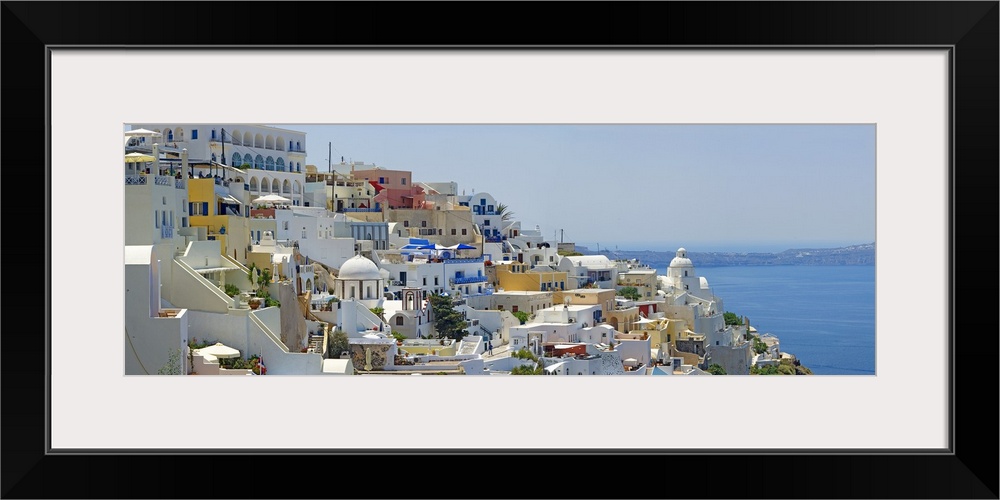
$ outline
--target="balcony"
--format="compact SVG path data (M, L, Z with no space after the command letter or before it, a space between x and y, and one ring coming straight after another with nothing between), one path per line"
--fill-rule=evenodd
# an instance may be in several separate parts
M172 177L168 176L157 175L153 177L155 185L162 186L171 186L171 181L176 180Z
M147 185L147 177L144 175L126 175L125 178L125 185Z
M451 279L450 282L452 285L457 284L466 284L483 282L487 281L485 276L471 276L469 277L459 277Z
M184 183L183 179L175 179L175 188L178 189L184 189Z
M483 262L483 257L473 257L471 258L456 258L444 259L445 263L451 264L470 263L474 263Z
M377 213L382 211L381 208L344 208L342 212L349 213Z
M172 238L173 236L173 226L162 225L160 229L161 229L161 238L167 239L168 238Z

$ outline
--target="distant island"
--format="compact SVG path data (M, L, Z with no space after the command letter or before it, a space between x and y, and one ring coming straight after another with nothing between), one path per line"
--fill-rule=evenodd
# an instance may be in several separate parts
M875 265L875 242L838 248L822 248L790 249L777 253L753 252L688 252L689 257L701 266L752 266L775 265ZM604 255L612 259L636 259L653 267L666 267L675 256L674 251L628 250L606 250L594 251L585 246L576 245L576 252L586 255Z

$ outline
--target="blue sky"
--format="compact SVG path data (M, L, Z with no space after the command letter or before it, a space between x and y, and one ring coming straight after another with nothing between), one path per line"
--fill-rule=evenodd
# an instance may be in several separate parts
M307 162L325 171L331 142L335 164L343 159L373 163L387 169L411 170L415 181L432 182L455 181L466 194L485 191L512 208L525 229L539 225L548 240L562 230L566 240L585 246L629 250L673 250L682 245L691 251L778 251L790 248L839 246L875 242L875 125L306 125L286 123L273 125L307 132Z

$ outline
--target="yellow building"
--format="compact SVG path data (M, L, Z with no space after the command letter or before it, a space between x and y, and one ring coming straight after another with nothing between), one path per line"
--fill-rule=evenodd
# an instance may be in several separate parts
M634 268L626 271L619 271L617 286L619 290L625 287L635 287L639 294L640 298L648 300L652 298L656 297L657 285L657 277L656 270L651 268Z
M528 264L517 262L494 262L496 279L494 284L507 291L539 291L552 292L564 290L567 282L567 273L563 271L543 271L539 272L530 268Z
M616 291L612 289L598 289L575 289L563 291L555 291L553 294L553 303L558 304L564 304L568 300L571 305L601 305L601 318L607 318L610 312L615 310L615 301Z
M220 211L230 207L239 210L239 203L230 197L223 198L216 193L214 180L210 178L190 178L188 182L188 199L189 227L198 228L199 237L203 236L208 240L220 240L220 251L225 254L241 262L245 262L249 243L249 220L241 215L232 215Z

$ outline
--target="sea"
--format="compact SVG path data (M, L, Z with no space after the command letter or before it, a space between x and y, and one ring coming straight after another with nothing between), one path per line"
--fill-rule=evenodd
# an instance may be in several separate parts
M746 266L724 267L696 266L696 274L707 279L712 292L723 301L724 310L749 317L750 323L760 334L771 333L779 338L781 351L793 354L816 375L875 375L875 266ZM660 275L666 275L666 265L657 266Z

